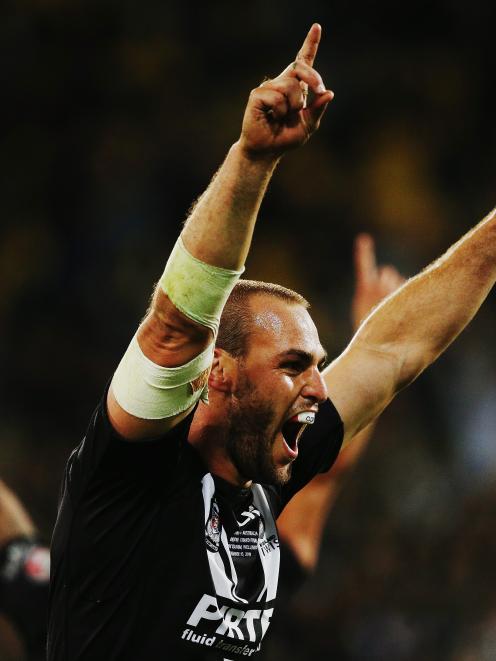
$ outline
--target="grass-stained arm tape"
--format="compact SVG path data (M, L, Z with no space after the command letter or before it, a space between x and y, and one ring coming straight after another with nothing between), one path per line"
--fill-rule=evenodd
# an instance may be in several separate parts
M179 236L160 280L160 286L175 306L189 318L212 330L215 337L217 332L223 308L232 290L244 269L236 271L209 265L192 256L186 249L180 236Z
M203 401L208 402L207 382L213 358L214 344L210 344L203 352L184 365L177 367L168 368L157 365L143 354L135 334L113 377L112 388L115 398L122 409L140 419L161 419L177 415L195 404L201 397Z

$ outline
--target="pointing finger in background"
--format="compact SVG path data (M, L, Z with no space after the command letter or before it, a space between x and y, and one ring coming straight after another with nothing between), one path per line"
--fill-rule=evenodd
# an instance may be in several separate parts
M377 277L377 267L374 242L370 235L364 233L358 235L355 240L353 255L354 259L355 275L357 283L367 283Z

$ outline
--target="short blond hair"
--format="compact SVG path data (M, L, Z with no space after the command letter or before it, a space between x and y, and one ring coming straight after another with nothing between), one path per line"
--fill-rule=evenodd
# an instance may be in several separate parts
M302 295L290 289L277 284L260 281L241 279L235 285L222 312L216 346L226 351L236 358L245 355L248 348L248 338L253 320L253 316L250 312L249 300L256 295L265 295L282 300L289 304L299 305L307 309L311 306Z

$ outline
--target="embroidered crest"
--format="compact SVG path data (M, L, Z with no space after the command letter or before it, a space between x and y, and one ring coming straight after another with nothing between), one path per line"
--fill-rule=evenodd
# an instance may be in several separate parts
M212 499L210 509L210 513L205 526L205 541L208 549L213 552L217 552L220 544L221 530L221 526L219 514L219 508L215 499Z

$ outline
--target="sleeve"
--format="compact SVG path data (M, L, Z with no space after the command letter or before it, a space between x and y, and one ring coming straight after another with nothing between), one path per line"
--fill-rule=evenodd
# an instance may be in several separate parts
M307 427L299 442L299 454L293 465L291 478L287 484L281 488L281 509L287 504L294 494L304 487L315 475L328 471L336 460L342 444L344 431L342 420L332 402L328 399L320 407L314 424Z
M155 470L163 472L164 466L172 472L179 459L181 444L187 436L194 412L194 410L183 420L171 430L162 436L144 441L129 441L121 438L113 428L108 417L106 404L108 385L100 402L92 416L85 435L80 443L71 454L67 463L63 488L67 491L74 505L91 481L102 479L110 483L114 477L119 483L126 479L135 482L141 480L148 481Z
M91 418L86 435L78 447L73 451L66 467L56 524L52 540L52 574L54 578L51 600L54 605L62 603L65 586L70 585L71 594L78 594L79 603L118 598L133 587L153 548L156 522L162 515L178 484L182 485L189 476L185 445L192 413L166 434L156 439L134 442L123 440L113 429L107 415L105 395Z
M14 624L20 633L28 651L31 659L44 659L46 632L46 618L48 598L50 565L49 550L30 537L18 537L8 542L0 551L0 609Z
M288 606L290 601L294 596L311 576L311 572L302 565L292 548L284 539L280 538L281 567L278 588L278 594L281 598L282 607Z

